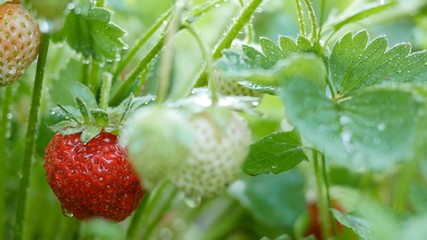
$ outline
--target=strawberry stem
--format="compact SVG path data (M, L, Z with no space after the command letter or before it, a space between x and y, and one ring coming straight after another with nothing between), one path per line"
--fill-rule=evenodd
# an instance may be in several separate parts
M305 3L307 7L309 14L311 22L311 31L312 35L311 40L313 41L317 39L318 28L317 25L317 20L313 6L310 0L305 0Z
M32 160L35 144L39 119L39 111L41 103L44 75L49 45L50 35L46 33L42 33L41 40L34 84L32 98L28 121L27 132L25 139L25 148L23 156L22 176L18 192L17 201L17 209L15 226L14 231L14 239L19 240L23 238L24 223L25 217L27 195L27 191L29 184L32 164Z
M112 76L111 74L106 72L106 73L103 74L103 81L101 90L100 103L100 108L103 110L107 110L108 106L109 99L111 90L112 80Z
M125 57L124 59L120 61L114 73L114 77L112 77L116 80L125 68L129 63L135 56L137 53L159 28L164 25L165 21L167 21L170 17L172 12L172 8L171 8L160 17L155 23L142 38L138 40L138 41L130 51Z
M296 8L297 12L297 16L300 30L300 34L305 37L306 33L304 18L303 13L301 5L300 0L295 0Z
M416 172L419 167L419 158L415 158L403 166L403 170L399 181L397 187L397 194L395 194L396 198L394 199L393 208L395 210L399 212L403 211L407 206L408 196L410 184L416 174Z
M160 66L158 70L158 77L157 102L162 103L166 100L171 82L171 76L173 65L173 44L169 44L172 40L181 27L181 22L182 14L187 4L188 0L180 0L175 3L175 7L173 11L168 31L166 33L165 37L166 39L163 46L164 50L161 55L160 60Z
M134 240L143 240L150 239L153 232L160 220L168 209L173 200L178 192L178 189L172 185L168 182L164 182L164 183L160 185L151 192L144 201L144 205L141 214L135 215L130 226L132 226L128 229L127 238L125 239Z
M153 47L149 51L120 87L114 95L110 102L110 105L115 106L119 104L123 100L128 97L128 93L131 91L134 84L138 79L151 62L157 55L162 49L165 41L166 28ZM149 37L143 41L141 40L134 48L137 50L133 50L128 54L131 56L125 58L126 64L120 64L116 70L114 74L114 79L117 79L120 74L136 53L138 49L142 47ZM192 16L189 17L189 19L195 18L200 16L207 12L218 4L225 0L217 0L208 4L193 12ZM154 34L157 30L154 25L147 34ZM159 27L163 21L158 21ZM167 19L168 17L164 18ZM162 16L165 17L165 15Z
M332 204L332 200L330 192L329 178L329 174L326 161L324 154L321 154L321 160L323 177L325 189L327 204L329 211L328 209L328 214L333 207ZM332 232L334 236L337 236L338 231L335 222L330 218L331 214L329 214L329 215L329 219L331 219L330 223L332 226Z
M322 154L317 151L313 151L313 155L312 160L313 158L314 172L315 174L318 193L318 201L321 223L321 230L323 239L329 239L330 235L329 228L330 230L330 218L329 216L327 203L325 201L324 184L323 186L324 180L325 175L324 177L322 170L322 166L319 165L323 164L319 161L319 155Z
M208 52L208 48L207 47L203 42L200 36L194 28L193 26L189 25L185 25L184 27L186 28L196 41L200 49L202 56L203 61L204 59L206 71L205 72L205 79L207 79L209 83L209 87L211 92L211 96L212 104L213 104L217 103L218 99L216 88L216 84L214 81L210 81L210 76L213 70L212 61L212 60Z
M165 40L165 36L163 34L157 41L157 42L149 51L145 57L141 60L136 68L125 81L120 87L113 97L110 102L110 105L114 106L118 105L121 101L127 97L128 97L128 93L133 85L135 81L137 81L142 72L144 71L154 58L155 58L162 48Z
M13 86L9 86L5 88L3 101L0 125L0 156L2 156L1 162L0 164L4 167L0 167L0 216L5 216L5 174L6 174L5 170L6 162L8 159L7 145L7 141L9 133L10 118L8 116L10 113L10 109L13 97ZM0 237L5 236L5 222L0 220Z
M247 6L243 8L239 15L233 24L223 36L219 42L214 49L212 55L212 60L216 60L222 56L222 50L229 48L234 40L247 23L249 23L252 17L252 16L263 1L264 0L252 0ZM206 77L206 70L207 72L206 66L202 70L200 75L198 76L197 81L195 85L197 87L205 86L207 84Z

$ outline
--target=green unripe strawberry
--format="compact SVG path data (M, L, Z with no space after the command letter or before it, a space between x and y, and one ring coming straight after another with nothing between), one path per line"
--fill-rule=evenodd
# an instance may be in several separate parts
M175 110L156 106L152 106L139 109L129 120L122 132L121 139L121 143L126 146L129 152L131 162L135 167L140 176L144 178L144 183L146 187L151 188L160 181L170 177L183 163L187 159L192 141L191 130L186 118Z
M247 156L251 140L251 134L249 129L245 120L235 112L228 109L217 107L211 107L202 112L195 114L190 121L194 139L188 159L181 167L180 172L173 177L172 182L185 193L188 197L202 197L207 198L215 196L221 192L238 177L242 163Z

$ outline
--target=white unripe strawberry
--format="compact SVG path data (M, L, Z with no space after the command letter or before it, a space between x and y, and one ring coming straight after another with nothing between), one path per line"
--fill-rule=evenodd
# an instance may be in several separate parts
M218 71L214 71L213 74L212 80L214 81L215 86L218 93L219 94L223 96L244 96L261 97L262 95L261 93L254 90L248 88L240 84L235 80L229 79L221 75Z
M27 11L18 4L14 3L6 3L0 6L0 86L6 86L17 80L25 71L28 67L37 57L40 41L40 33L38 25L33 20Z
M127 147L130 161L134 166L136 170L144 180L144 184L146 188L153 188L156 184L162 180L167 179L174 173L175 173L187 158L192 144L192 137L191 130L186 118L181 114L174 110L157 106L150 106L139 109L128 121L125 128L124 128L120 137L121 144Z
M178 174L173 177L172 182L185 193L188 197L193 198L201 197L206 198L212 197L220 193L231 183L238 177L242 164L248 153L251 140L251 134L246 122L241 116L231 110L218 107L211 107L200 113L195 114L190 120L190 124L192 129L194 142L190 150L190 154L188 160L184 162Z

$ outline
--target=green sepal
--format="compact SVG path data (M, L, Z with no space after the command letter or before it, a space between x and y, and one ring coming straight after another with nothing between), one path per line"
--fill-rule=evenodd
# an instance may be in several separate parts
M90 111L90 112L94 119L96 124L97 125L104 128L108 126L109 124L110 117L109 117L108 113L101 109L94 109Z
M98 135L102 130L103 128L99 126L87 126L82 132L82 134L80 138L83 143L87 143L88 142Z
M128 116L141 106L146 105L155 100L155 96L151 95L149 95L141 97L135 97L132 95L129 97L116 107L110 108L108 109L108 113L110 117L110 120L111 124L119 126L126 120Z
M66 130L69 129L77 127L78 125L79 124L74 121L70 121L67 120L63 121L62 121L52 126L50 126L50 129L55 132L59 132L61 133Z
M68 119L72 120L77 123L80 123L82 117L80 113L76 108L69 106L63 106L60 104L58 104L57 108L55 108L54 107L53 112L62 113L66 119Z
M89 124L90 122L90 114L86 105L83 101L83 100L78 97L75 98L78 107L83 118L83 120L85 124Z
M72 86L72 92L74 96L78 96L86 105L89 109L97 108L98 106L98 104L95 96L89 88L85 85L79 82L73 82Z

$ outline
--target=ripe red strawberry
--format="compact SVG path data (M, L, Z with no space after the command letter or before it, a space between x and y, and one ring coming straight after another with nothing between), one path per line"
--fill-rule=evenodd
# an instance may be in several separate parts
M204 197L208 198L216 195L222 191L232 182L237 178L243 161L247 155L251 141L251 134L244 119L234 112L228 109L215 107L211 107L204 111L195 115L190 121L190 125L193 130L193 144L190 149L190 155L186 162L183 163L179 172L173 179L173 183L177 186L188 196L193 198Z
M32 19L27 11L22 8L19 4L13 3L6 3L0 6L0 86L5 86L17 80L24 72L32 62L37 58L40 41L40 32L37 24Z
M136 209L144 193L138 176L128 161L125 150L121 146L117 144L117 136L106 132L102 132L83 145L80 138L81 133L69 135L56 134L47 147L44 162L48 183L61 203L63 208L80 220L84 220L96 217L100 217L114 221L122 221Z

